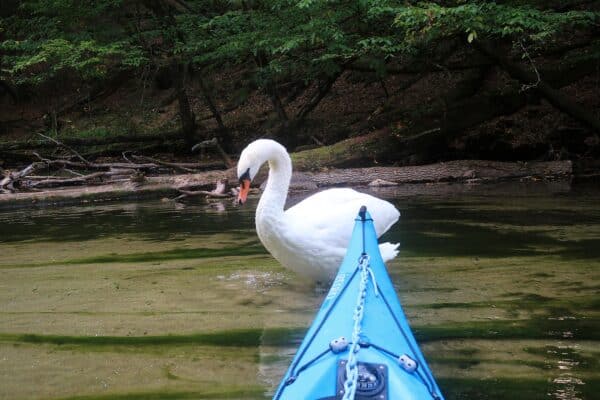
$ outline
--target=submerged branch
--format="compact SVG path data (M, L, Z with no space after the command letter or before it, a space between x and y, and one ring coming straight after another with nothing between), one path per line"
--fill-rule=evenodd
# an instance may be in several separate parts
M216 182L216 187L211 191L200 190L196 191L187 190L183 188L178 188L178 191L182 194L173 200L179 200L188 197L200 196L222 198L226 198L234 196L236 194L233 189L227 193L227 179L221 179Z

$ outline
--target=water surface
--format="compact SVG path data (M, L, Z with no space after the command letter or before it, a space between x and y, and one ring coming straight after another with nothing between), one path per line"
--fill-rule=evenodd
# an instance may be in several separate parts
M134 203L98 204L57 208L34 208L0 211L0 399L157 399L194 398L266 399L284 373L304 332L320 304L323 294L307 282L282 269L262 248L253 230L254 199L245 207L199 200L184 204L161 200ZM566 185L536 185L404 187L377 192L397 205L403 217L383 239L401 242L401 256L388 265L405 311L446 399L594 399L600 388L599 308L600 268L600 191L591 188L571 189Z

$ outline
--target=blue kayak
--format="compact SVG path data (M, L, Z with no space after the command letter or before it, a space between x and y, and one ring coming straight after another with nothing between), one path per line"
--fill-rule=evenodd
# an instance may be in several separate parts
M273 400L369 400L411 400L444 399L411 331L379 251L377 237L371 217L364 207L359 212L347 252L334 281L316 317L303 340L275 395Z

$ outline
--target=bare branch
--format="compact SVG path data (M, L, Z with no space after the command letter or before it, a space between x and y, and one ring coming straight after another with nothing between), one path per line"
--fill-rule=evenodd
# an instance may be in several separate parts
M199 196L203 195L207 197L225 198L234 196L232 192L227 192L227 179L221 179L216 182L216 186L214 190L210 191L199 190L197 191L192 191L181 188L177 189L182 194L173 200L179 200L188 197Z
M53 142L59 146L64 148L72 152L78 158L83 162L89 165L89 161L87 160L76 151L72 148L53 138L38 132L37 134L42 137Z
M529 53L523 44L521 40L518 41L518 42L520 46L523 51L524 56L527 58L531 65L538 79L534 82L529 84L522 84L520 91L520 92L524 92L533 88L537 87L541 81L540 73L539 72L535 64L529 54Z
M151 157L145 156L141 156L133 155L131 156L135 159L148 161L156 164L165 166L178 170L192 173L197 172L197 170L191 169L181 165L182 164L168 162L159 160Z

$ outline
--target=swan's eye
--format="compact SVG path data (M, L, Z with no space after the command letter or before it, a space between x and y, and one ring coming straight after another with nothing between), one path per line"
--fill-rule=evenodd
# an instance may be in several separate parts
M242 181L246 180L251 181L250 172L250 168L249 168L240 176L239 177L239 182L242 183Z

